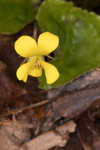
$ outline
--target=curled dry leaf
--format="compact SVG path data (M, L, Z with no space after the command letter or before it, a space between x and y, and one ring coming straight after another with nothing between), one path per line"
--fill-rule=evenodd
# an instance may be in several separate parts
M85 89L78 91L77 91L70 93L67 94L66 92L64 95L60 96L56 99L56 108L60 115L67 118L73 118L78 116L89 108L94 103L100 99L100 86L94 86L96 87L89 88L89 87Z
M75 131L76 125L73 121L69 121L71 122L66 123L63 125L59 127L58 126L54 132L54 130L50 131L47 132L35 138L29 142L28 142L20 148L20 150L24 150L24 148L27 148L27 150L47 150L53 147L58 146L63 147L68 141L69 133L71 133Z

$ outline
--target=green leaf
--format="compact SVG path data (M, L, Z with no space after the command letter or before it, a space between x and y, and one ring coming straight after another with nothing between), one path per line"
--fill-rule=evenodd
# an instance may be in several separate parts
M34 0L0 0L0 33L3 34L11 34L17 32L24 27L24 26L32 21L33 21L33 20L35 16L36 12L34 8Z
M79 8L74 7L72 3L69 3L62 0L46 0L41 6L38 14L37 19L42 30L43 31L48 31L58 35L60 39L60 49L56 51L55 57L53 61L51 63L55 65L58 69L60 73L60 78L53 84L48 86L46 83L44 74L40 80L40 87L43 88L51 88L53 87L62 85L67 83L71 81L80 75L91 70L92 69L97 67L100 66L100 16L97 15L91 12L90 14L87 10L83 10Z

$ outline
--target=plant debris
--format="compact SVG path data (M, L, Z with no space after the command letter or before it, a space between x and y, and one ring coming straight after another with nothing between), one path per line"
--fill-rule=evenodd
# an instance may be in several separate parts
M38 81L34 78L29 77L27 85L17 80L15 72L19 65L23 60L21 57L18 57L13 48L14 41L20 36L27 33L28 35L32 36L33 32L33 24L28 24L23 30L16 34L11 36L0 35L0 127L0 142L2 145L1 150L18 150L16 149L30 150L34 148L32 147L37 147L37 150L45 150L49 149L56 150L100 150L100 129L99 125L100 113L100 69L98 68L87 73L73 81L69 84L50 90L46 91L38 88ZM64 135L62 132L64 126ZM3 141L1 140L3 136ZM61 131L58 131L59 128Z

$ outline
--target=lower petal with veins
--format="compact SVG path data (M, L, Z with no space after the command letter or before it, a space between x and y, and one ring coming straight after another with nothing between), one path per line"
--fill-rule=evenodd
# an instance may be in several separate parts
M50 84L54 83L59 77L59 73L56 67L53 65L42 60L39 62L41 62L41 66L42 66L45 72L47 83Z

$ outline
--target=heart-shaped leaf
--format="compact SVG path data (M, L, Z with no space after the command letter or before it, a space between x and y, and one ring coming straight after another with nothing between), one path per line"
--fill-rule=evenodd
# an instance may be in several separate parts
M34 0L0 0L0 33L3 34L11 34L17 32L24 27L24 26L32 21L33 21L33 20L35 16Z
M83 10L79 8L74 7L72 3L67 2L63 0L47 0L45 1L44 1L40 9L38 14L37 19L42 30L43 31L48 31L58 35L60 39L60 49L56 50L55 58L54 59L51 63L55 65L58 69L60 73L60 78L53 84L48 86L45 81L45 79L44 75L41 77L40 82L40 87L43 88L49 88L62 85L67 83L71 81L80 75L90 70L99 66L100 66L100 16L97 15L91 12L90 14L87 10Z

